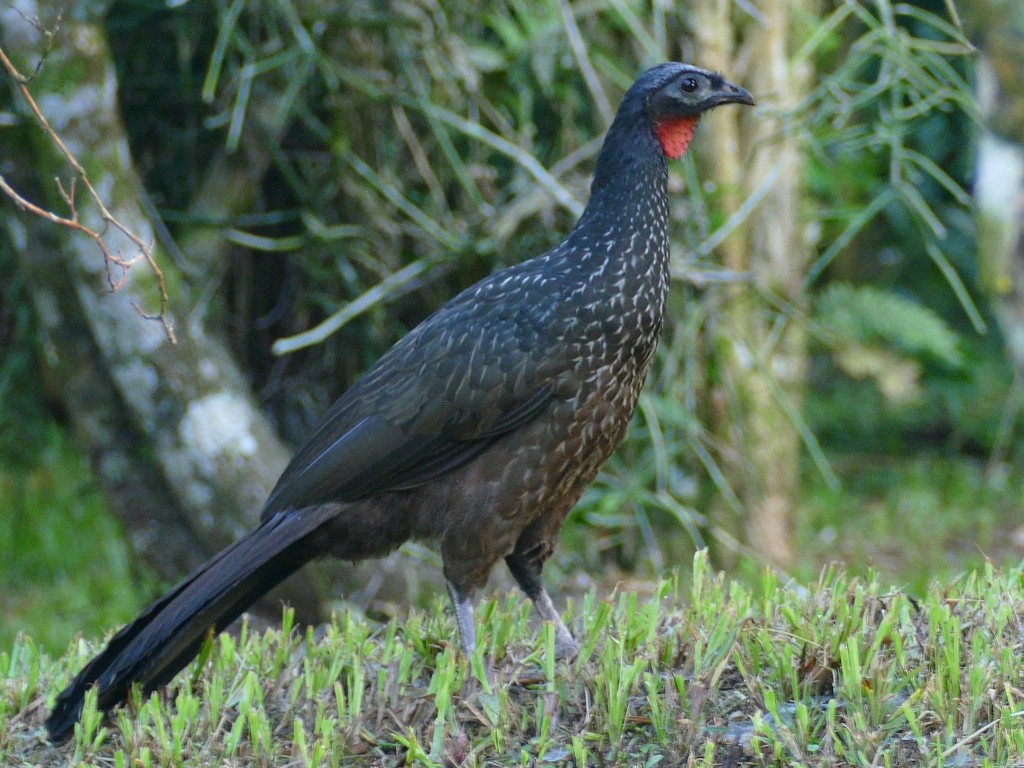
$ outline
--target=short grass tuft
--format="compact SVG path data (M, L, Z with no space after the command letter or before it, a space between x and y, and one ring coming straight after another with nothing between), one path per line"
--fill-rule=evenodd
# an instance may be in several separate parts
M457 649L455 623L445 611L413 612L404 624L375 625L348 611L321 629L296 630L287 612L281 630L257 632L248 627L211 639L200 658L166 690L146 698L137 694L110 718L98 714L91 698L73 740L57 748L46 743L42 724L48 703L93 648L76 641L62 659L50 659L26 636L0 657L0 765L248 766L767 765L1009 765L1024 762L1024 663L1019 652L1024 615L1024 570L987 567L944 586L933 585L920 600L881 584L877 577L849 578L839 567L827 567L811 586L782 585L769 573L752 589L713 573L701 553L688 580L665 580L647 600L627 592L607 600L585 599L572 624L584 641L579 657L570 663L554 662L554 636L549 627L538 628L515 599L486 602L478 613L480 649L467 661Z

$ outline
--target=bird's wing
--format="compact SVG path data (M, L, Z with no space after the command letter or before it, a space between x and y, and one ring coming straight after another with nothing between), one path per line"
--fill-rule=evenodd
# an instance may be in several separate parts
M500 436L530 421L551 401L567 373L559 343L548 329L545 308L477 291L456 298L398 342L335 403L283 473L263 510L264 518L280 510L330 501L350 501L386 491L411 489L437 479L480 454Z

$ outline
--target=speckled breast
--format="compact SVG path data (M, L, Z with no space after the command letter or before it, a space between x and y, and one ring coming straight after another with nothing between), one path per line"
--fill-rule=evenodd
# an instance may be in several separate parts
M553 529L557 529L605 461L624 438L654 356L663 321L665 286L658 281L627 297L620 293L577 307L568 316L560 333L566 341L565 352L572 365L559 382L557 397L548 411L518 435L519 447L505 472L527 474L520 503L510 503L504 514L523 516L524 524L541 515L550 516Z

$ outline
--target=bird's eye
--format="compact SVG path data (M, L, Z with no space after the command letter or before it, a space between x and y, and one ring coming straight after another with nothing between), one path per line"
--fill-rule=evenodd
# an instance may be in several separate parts
M688 93L692 93L698 89L699 85L698 81L692 77L688 77L682 81L681 86L682 90Z

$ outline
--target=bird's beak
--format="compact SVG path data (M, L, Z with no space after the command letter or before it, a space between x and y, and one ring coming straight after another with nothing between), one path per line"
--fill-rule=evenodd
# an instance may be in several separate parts
M715 94L711 96L712 105L716 106L721 104L734 103L752 106L757 105L751 94L743 88L727 81L723 81L720 87Z

